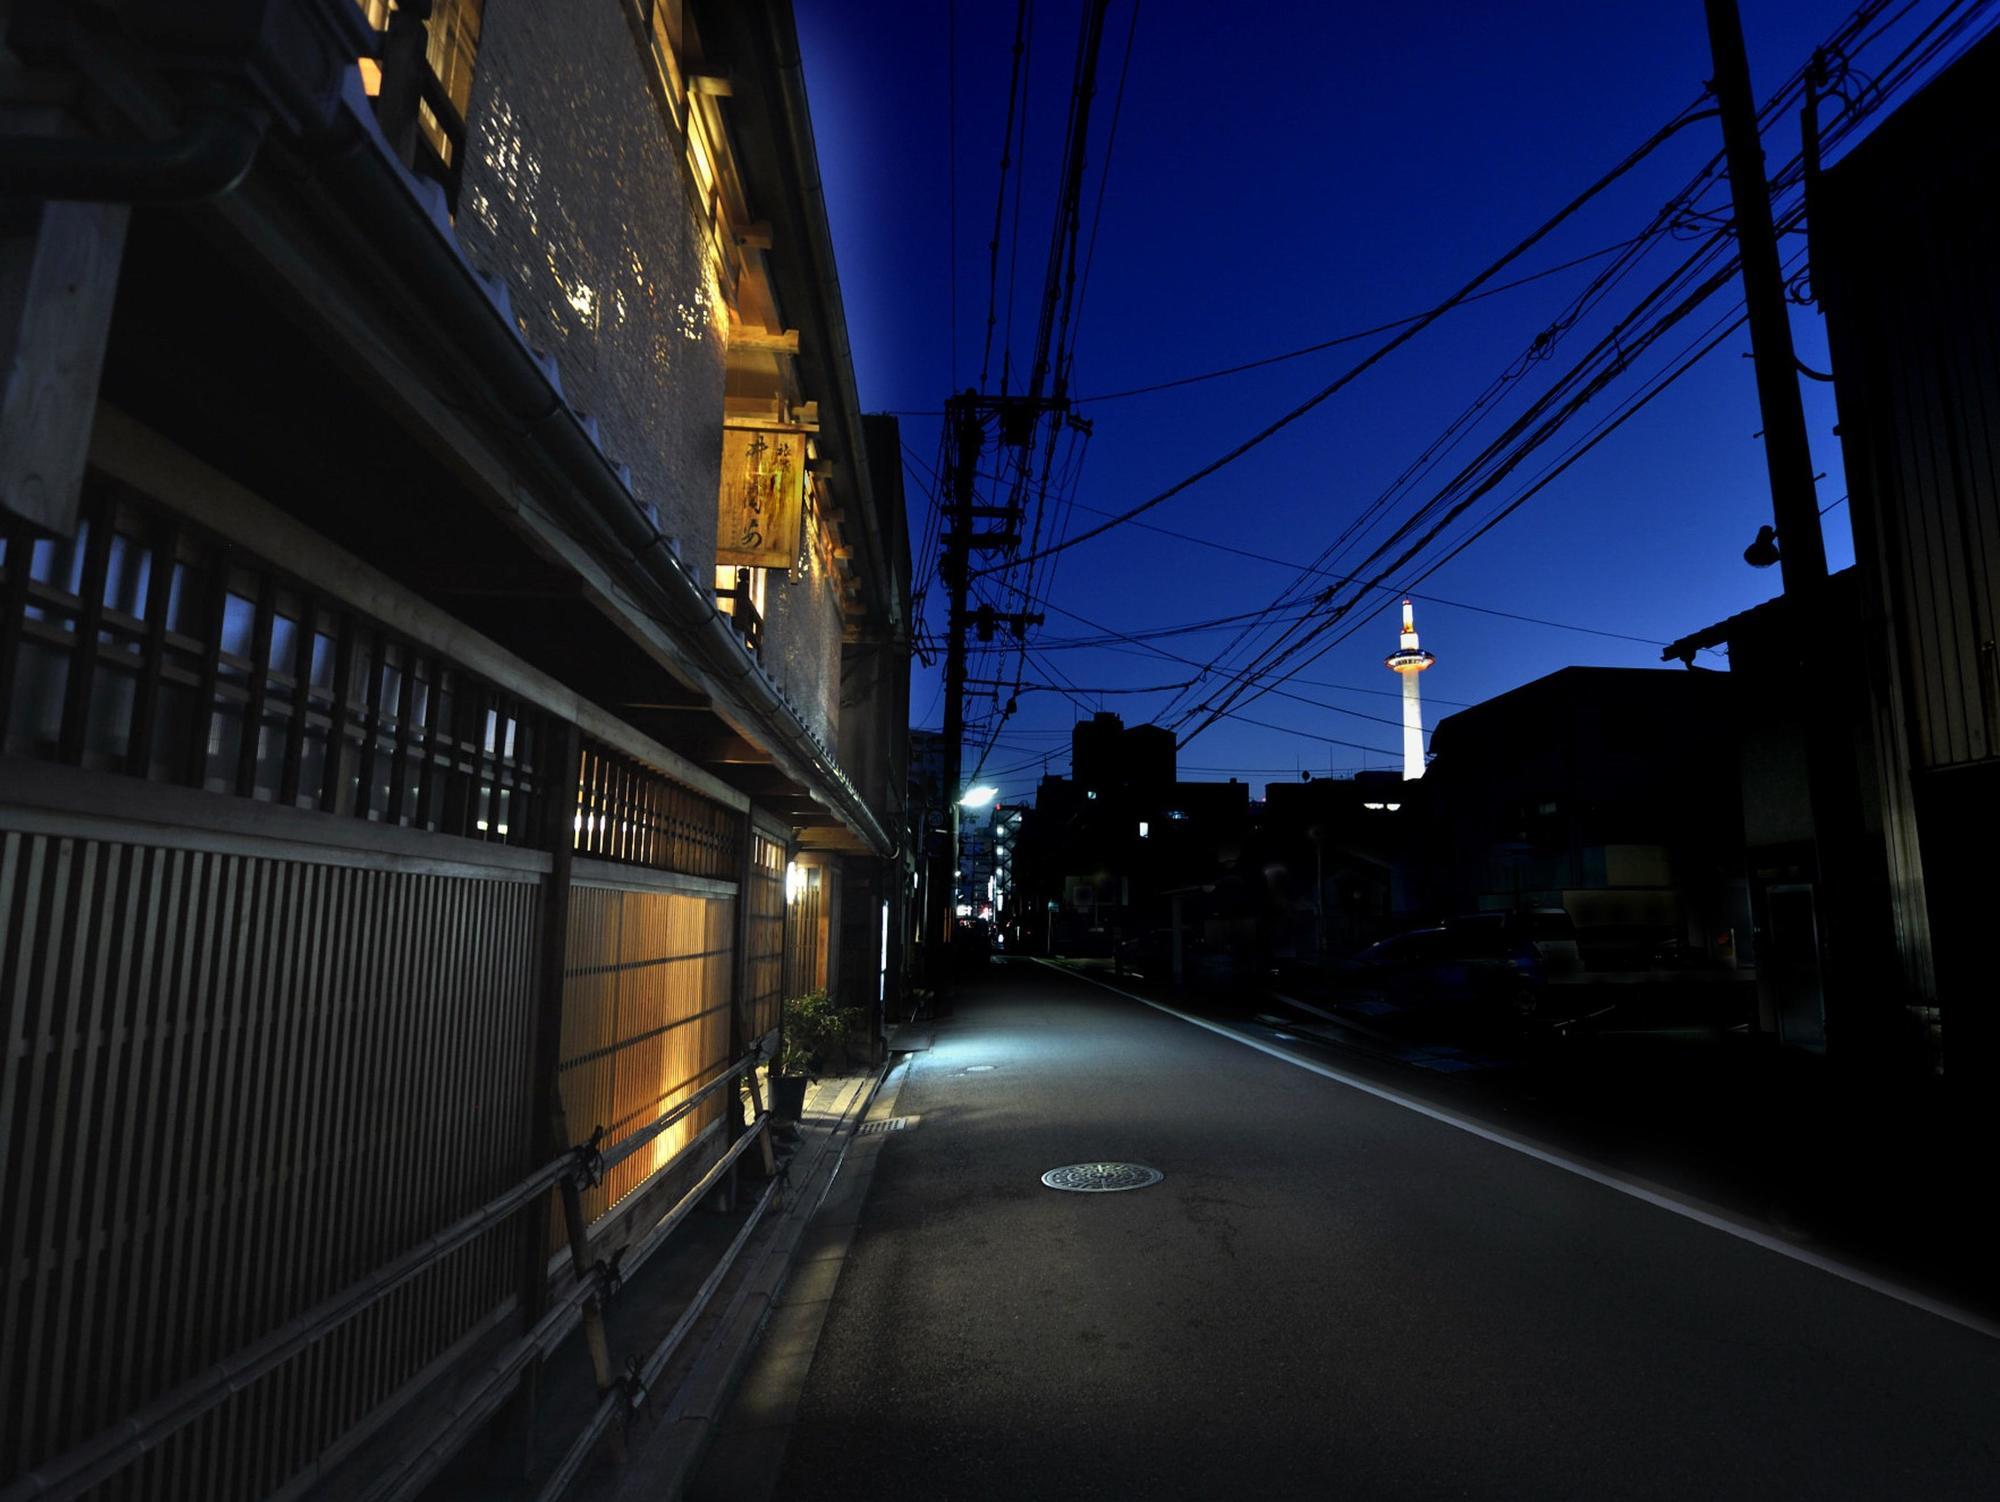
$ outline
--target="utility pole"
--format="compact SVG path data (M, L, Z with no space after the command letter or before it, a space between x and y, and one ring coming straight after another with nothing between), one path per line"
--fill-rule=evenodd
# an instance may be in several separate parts
M1066 404L1028 397L988 397L969 390L946 401L946 427L951 439L946 523L939 570L949 592L945 672L943 800L949 834L942 857L933 856L933 899L929 916L933 987L942 995L950 979L950 948L958 889L960 799L964 794L964 704L967 681L967 630L976 626L982 640L990 640L998 624L1006 624L1017 638L1042 616L998 611L983 604L976 613L967 608L973 552L1012 549L1018 545L1020 513L1015 506L983 506L975 503L979 461L985 449L987 418L997 417L1003 440L1029 447L1041 413L1065 410ZM977 518L998 518L1003 524L999 531L974 532Z
M1827 569L1794 352L1737 0L1704 0L1716 75L1713 84L1722 123L1756 374L1795 671L1790 688L1804 740L1804 769L1812 815L1816 873L1813 885L1817 942L1812 978L1830 1049L1861 1063L1882 1052L1885 1023L1878 1003L1894 970L1887 890L1865 828L1863 795L1852 748L1854 725L1852 660L1827 603Z
M1787 594L1809 593L1826 578L1827 570L1797 368L1737 0L1704 0L1715 73L1712 83L1720 113L1744 287L1783 582Z

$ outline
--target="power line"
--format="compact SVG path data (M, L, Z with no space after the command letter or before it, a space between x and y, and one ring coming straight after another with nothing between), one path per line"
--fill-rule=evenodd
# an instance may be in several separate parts
M1526 237L1466 283L1459 291L1407 326L1303 402L1211 462L1157 494L1113 518L1029 556L1010 560L1011 564L1025 563L1081 544L1166 501L1238 459L1320 405L1466 299L1472 293L1561 224L1598 193L1635 166L1675 132L1707 112L1691 108L1670 122Z
M1071 694L1105 695L1110 694L1140 694L1173 691L1187 686L1186 682L1143 686L1094 686L1012 683L1005 679L969 679L967 685L984 688L1006 688L1015 693L1040 692L1044 691Z
M947 105L948 241L949 266L947 282L949 298L950 356L948 389L956 389L958 378L958 257L957 174L956 169L958 56L957 35L957 0L948 0L947 9Z
M1436 523L1374 578L1377 584L1411 560L1484 493L1492 488L1598 391L1633 363L1631 354L1619 341L1620 335L1630 332L1634 318L1649 304L1657 301L1721 242L1727 230L1712 233L1708 245L1647 297L1613 329L1608 342L1618 358L1584 384L1574 397L1481 480ZM1418 578L1427 578L1534 495L1714 349L1740 322L1740 316L1728 316L1713 338L1697 338L1697 347L1680 364L1653 378L1651 386L1633 398L1568 451L1564 457L1489 516L1441 558L1432 561ZM1366 566L1419 524L1507 441L1524 430L1525 415L1483 454L1370 554ZM1268 678L1284 657L1295 657L1359 603L1359 594L1331 610L1326 620L1287 647L1282 638L1260 653L1260 661L1246 677ZM1732 274L1735 261L1732 257L1718 274L1709 278L1644 331L1642 349L1687 315ZM1553 396L1603 353L1605 340L1534 405L1527 417L1546 406ZM1903 76L1907 79L1970 23L1970 15L1958 19ZM1835 47L1879 13L1881 5L1860 7L1828 45ZM1823 135L1828 145L1853 129L1866 111L1851 106L1850 111ZM1798 178L1800 158L1796 157L1773 181L1773 191L1787 190ZM1898 68L1944 20L1940 16L1889 65ZM1299 664L1304 667L1361 628L1359 623L1315 651ZM1800 75L1796 75L1762 112L1776 116L1788 92L1797 88ZM1218 706L1203 706L1209 717L1184 735L1182 745L1216 721ZM1245 682L1223 700L1224 706L1240 701L1249 690ZM1275 682L1267 682L1249 697L1275 691ZM1788 216L1788 223L1796 223L1803 210ZM1886 97L1884 89L1873 106L1879 108ZM1712 163L1704 178L1714 171ZM1282 657L1273 656L1283 647Z
M1466 425L1489 405L1497 391L1525 372L1528 364L1547 355L1554 339L1576 323L1594 300L1636 263L1637 255L1620 255L1619 265L1599 275L1563 316L1538 337L1522 364L1506 374L1451 425L1382 497L1365 509L1316 563L1326 563L1344 551L1349 539L1359 537L1400 490L1435 467L1441 458L1440 443L1448 453L1471 430ZM1418 523L1471 477L1526 425L1528 421L1591 363L1587 358L1538 400L1533 408L1457 476L1390 537L1390 543ZM1663 225L1672 231L1696 211L1700 196L1714 186L1720 155L1713 156L1694 180L1668 203L1649 228L1634 244L1643 244L1657 235ZM1829 40L1826 47L1837 51L1880 13L1887 0L1875 0L1858 8ZM1707 237L1708 243L1658 288L1641 301L1638 308L1619 325L1619 330L1626 328L1641 310L1661 296L1704 257L1713 251L1724 235L1714 232ZM1287 639L1297 631L1295 626L1262 648L1252 661L1253 672L1245 676L1263 676L1261 664L1294 653L1331 621L1307 632L1298 644L1287 647ZM1774 122L1781 116L1787 99L1799 89L1805 70L1799 69L1760 112ZM1555 425L1549 423L1500 467L1499 475L1518 462L1523 454L1547 440ZM1306 585L1305 573L1274 604L1282 605L1288 595L1298 599ZM1221 663L1253 630L1246 627L1233 645L1212 660L1211 666ZM1347 613L1359 601L1350 600L1334 610L1331 620ZM1603 382L1602 376L1586 389L1586 396ZM1619 348L1620 367L1630 363ZM1603 355L1602 344L1590 358ZM1383 550L1379 545L1372 559ZM1675 316L1685 312L1685 305Z
M1016 112L1018 107L1029 17L1029 0L1018 0L1006 123L1003 132L999 184L992 236L989 242L989 298L979 384L982 390L987 384L993 335L997 320L998 267L1000 239L1005 213L1007 179L1011 164Z
M1112 401L1184 387L1276 365L1394 331L1428 317L1429 313L1415 313L1291 350L1208 371L1142 386L1073 398L1077 404ZM1524 287L1635 245L1636 237L1595 250L1504 283L1498 284L1457 300L1463 305Z
M1668 643L1635 635L1529 615L1413 591L1398 591L1384 584L1370 587L1434 604L1498 617L1549 628L1648 645L1664 645ZM1144 522L1134 521L1134 526L1195 545L1286 568L1297 568L1295 564L1285 559ZM1360 582L1361 577L1315 566L1303 572L1340 582ZM1223 619L1227 621L1241 620L1268 613L1268 607L1263 611L1251 611ZM1114 514L1077 500L1076 507L1103 515ZM1045 640L1037 644L1045 648L1057 644Z

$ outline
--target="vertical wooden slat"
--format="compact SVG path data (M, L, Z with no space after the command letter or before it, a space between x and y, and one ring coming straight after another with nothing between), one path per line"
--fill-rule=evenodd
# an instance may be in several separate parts
M379 631L370 631L370 646L365 658L367 677L364 687L360 725L361 738L357 762L358 774L354 815L366 820L374 810L378 750L381 725L383 680L392 656L397 655L387 633Z
M0 538L5 538L5 588L0 593L0 747L4 747L9 728L14 680L18 670L19 648L31 580L34 533L26 522L0 511Z
M87 533L74 644L70 657L58 742L58 759L74 766L82 762L94 684L99 657L106 574L114 532L110 506L99 501L87 505Z
M37 1273L40 1261L34 1235L33 1167L42 1151L42 1096L50 1078L47 1009L38 993L48 932L59 932L67 861L43 836L29 842L15 985L11 988L9 1035L21 1052L10 1109L0 1122L6 1152L0 1152L0 1168L15 1164L15 1176L5 1186L12 1230L3 1240L9 1284L4 1325L0 1325L0 1351L21 1351L23 1377L38 1370L40 1355L24 1325L32 1326L40 1300ZM19 1380L0 1411L14 1415L23 1432L28 1431L40 1383ZM13 1268L27 1267L27 1285L17 1301L12 1295ZM19 1136L13 1135L15 1121L22 1123Z
M173 573L178 559L180 528L170 519L162 519L150 530L153 550L149 575L141 662L136 684L125 763L128 775L148 776L151 769L151 749L165 655L165 642ZM4 717L4 705L0 705L0 717Z
M71 1021L54 1119L58 1140L78 1145L93 1139L97 1108L98 1060L105 1047L106 972L117 942L100 920L115 898L124 851L91 842L78 869L78 898L72 924L72 949L64 1005ZM53 1449L84 1437L74 1432L76 1403L63 1400L67 1389L77 1383L68 1371L85 1374L90 1301L77 1296L89 1272L89 1228L84 1217L92 1198L92 1182L106 1167L93 1157L78 1161L61 1194L67 1213L51 1219L51 1240L55 1255L50 1297L54 1320L46 1382L58 1405L46 1442Z
M335 658L326 755L318 801L319 809L340 814L351 762L347 731L351 716L350 699L358 635L362 628L353 615L341 615L332 621L335 639Z
M202 623L201 655L190 727L191 743L183 749L182 781L191 786L204 786L207 773L208 748L215 720L219 663L229 592L229 556L225 547L208 547L205 562L211 571L207 591L207 611Z
M450 671L441 658L432 655L426 659L428 675L419 749L417 795L413 823L420 828L437 827L437 750L441 699Z
M235 793L247 797L253 795L264 727L263 722L268 694L275 612L275 582L267 571L260 576L252 630L250 667L235 777Z
M296 641L290 672L293 682L293 697L281 767L277 801L287 807L296 806L311 708L312 665L318 637L317 624L319 608L316 598L308 592L300 597Z
M401 655L402 659L395 716L394 749L384 816L384 823L399 824L404 820L411 742L410 723L416 699L416 653L406 647Z

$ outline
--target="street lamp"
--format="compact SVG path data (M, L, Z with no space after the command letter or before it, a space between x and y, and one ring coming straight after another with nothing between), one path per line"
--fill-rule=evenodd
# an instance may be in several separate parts
M967 790L957 802L960 807L974 810L986 807L994 801L998 794L998 788L988 785L978 785Z

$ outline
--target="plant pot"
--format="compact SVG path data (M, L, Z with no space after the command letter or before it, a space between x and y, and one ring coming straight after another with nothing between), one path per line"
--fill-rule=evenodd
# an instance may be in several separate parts
M797 1122L801 1120L809 1077L805 1075L778 1075L769 1077L772 1097L771 1113L775 1120Z

